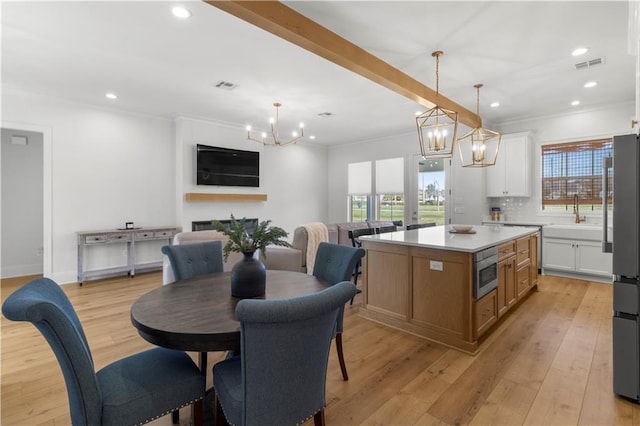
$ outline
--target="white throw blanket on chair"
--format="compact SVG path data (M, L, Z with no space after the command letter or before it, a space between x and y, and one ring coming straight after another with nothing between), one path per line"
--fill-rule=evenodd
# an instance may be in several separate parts
M306 262L307 274L312 275L318 247L321 242L328 242L328 231L327 226L323 223L317 222L303 225L308 235L308 241L306 253Z

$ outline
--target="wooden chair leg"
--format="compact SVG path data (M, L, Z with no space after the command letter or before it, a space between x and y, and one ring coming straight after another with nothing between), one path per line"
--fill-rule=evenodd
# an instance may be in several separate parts
M325 422L324 409L321 409L319 412L314 415L314 425L317 426L325 426Z
M216 394L214 397L214 402L215 422L215 426L227 426L228 424L225 417L223 412L222 407Z
M354 270L354 281L353 279L354 285L358 286L357 285L357 282L359 273L360 273L359 269L361 264L361 260L357 260L359 261L357 262ZM355 296L351 299L350 304L351 305L353 305L353 303ZM362 291L358 289L357 288L357 293L359 293Z
M342 340L342 333L337 333L335 337L336 343L336 347L341 370L342 371L343 379L344 381L348 381L348 376L345 362L343 353Z
M192 422L193 426L202 426L204 423L204 399L201 399L192 404Z
M171 413L172 419L172 424L179 424L179 412L180 411L176 410Z

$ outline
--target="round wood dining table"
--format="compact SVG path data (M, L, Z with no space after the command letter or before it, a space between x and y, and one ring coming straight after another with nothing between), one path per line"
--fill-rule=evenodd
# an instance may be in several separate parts
M230 281L230 271L199 276L175 282L155 289L143 295L131 307L131 320L141 336L150 343L167 348L204 353L215 351L231 351L240 349L240 325L235 315L236 304L242 299L231 296ZM268 270L266 277L266 293L257 299L284 299L314 293L329 287L329 283L307 274L298 272L275 270Z

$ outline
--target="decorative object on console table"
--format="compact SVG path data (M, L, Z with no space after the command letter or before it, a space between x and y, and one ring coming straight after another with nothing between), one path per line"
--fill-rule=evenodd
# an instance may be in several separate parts
M232 213L230 217L230 222L228 227L216 220L212 222L213 228L229 237L228 241L223 250L225 262L231 252L240 252L244 255L243 259L234 265L231 275L231 292L234 297L245 298L256 297L265 294L266 272L264 264L258 259L254 258L254 254L257 250L266 256L266 246L271 245L291 247L289 243L282 239L287 237L288 233L281 228L270 226L270 220L260 222L251 235L246 232L245 225L246 217L239 221L235 219Z

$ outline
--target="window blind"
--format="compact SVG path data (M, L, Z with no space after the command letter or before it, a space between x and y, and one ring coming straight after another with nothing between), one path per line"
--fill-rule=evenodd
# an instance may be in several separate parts
M580 204L602 204L602 159L613 154L613 145L611 139L596 140L547 145L542 146L541 174L542 178L542 206L551 205L573 204L576 193Z
M371 193L371 162L362 162L358 163L348 163L348 195L365 195Z
M404 193L404 158L391 158L393 159L376 160L376 192L379 194L400 194Z

